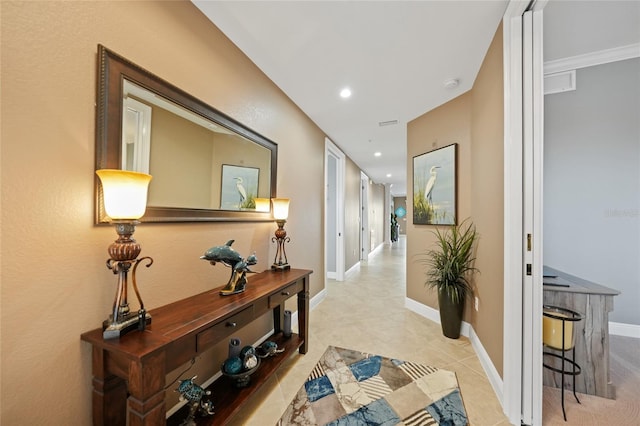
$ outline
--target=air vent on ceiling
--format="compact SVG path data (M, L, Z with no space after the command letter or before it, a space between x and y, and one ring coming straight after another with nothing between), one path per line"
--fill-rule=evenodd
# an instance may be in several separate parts
M394 125L398 124L398 120L388 120L390 121L385 121L379 122L379 125L380 127Z

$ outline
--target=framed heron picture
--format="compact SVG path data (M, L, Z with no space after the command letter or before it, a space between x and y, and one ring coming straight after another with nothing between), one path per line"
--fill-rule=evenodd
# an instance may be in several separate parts
M413 224L441 225L455 225L456 217L456 178L457 144L453 144L413 157Z
M255 199L257 196L259 177L259 169L257 168L223 164L222 169L221 194L221 201L220 208L224 210L236 210L255 209Z

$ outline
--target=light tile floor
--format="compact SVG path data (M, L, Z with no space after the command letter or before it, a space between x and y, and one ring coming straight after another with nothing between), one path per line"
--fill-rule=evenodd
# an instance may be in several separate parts
M361 265L359 272L351 274L344 282L328 280L326 284L326 298L310 314L310 328L309 351L305 356L296 355L286 362L253 398L244 411L233 419L232 425L274 425L307 377L313 367L329 345L337 346L430 365L456 372L470 425L479 426L504 425L509 424L474 351L468 339L464 337L454 340L443 336L439 325L405 308L405 245L402 237L399 242L378 251Z

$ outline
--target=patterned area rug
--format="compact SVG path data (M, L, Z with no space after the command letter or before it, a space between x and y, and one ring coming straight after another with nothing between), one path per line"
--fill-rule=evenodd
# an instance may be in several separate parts
M437 368L336 347L330 345L277 424L278 426L299 425L402 425L411 426L434 425L468 425L467 418L455 373Z

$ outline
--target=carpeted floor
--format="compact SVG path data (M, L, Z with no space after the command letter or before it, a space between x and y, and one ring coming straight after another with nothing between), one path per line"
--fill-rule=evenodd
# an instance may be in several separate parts
M294 425L403 425L411 426L434 425L468 425L467 416L454 372L405 361L329 346L278 422L277 426Z

